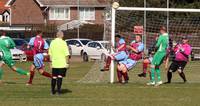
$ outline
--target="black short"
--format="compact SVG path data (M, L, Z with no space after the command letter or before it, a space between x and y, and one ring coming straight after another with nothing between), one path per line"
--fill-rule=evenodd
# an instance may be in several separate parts
M174 72L178 70L179 69L181 69L183 71L187 63L186 61L173 61L170 66L169 69L170 71L171 69L173 73Z
M65 68L52 68L52 75L55 76L61 75L63 77L67 76L66 75L67 69Z

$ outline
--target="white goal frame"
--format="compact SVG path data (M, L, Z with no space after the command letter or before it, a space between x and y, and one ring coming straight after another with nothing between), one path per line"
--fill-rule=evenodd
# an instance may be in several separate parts
M145 11L143 12L150 11L165 12L189 12L200 13L200 9L194 9L180 8L176 9L178 8L153 8L137 7L123 7L113 8L112 6L112 16L111 31L111 41L112 45L115 45L115 23L116 19L114 18L116 18L115 14L116 16L116 11L122 10L125 11ZM110 71L110 83L114 83L114 61L111 62ZM146 35L146 31L144 26L144 35L145 37ZM111 53L115 53L114 52L111 48ZM145 19L146 21L146 17L144 17ZM147 23L143 23L145 24ZM145 26L147 25L143 25Z

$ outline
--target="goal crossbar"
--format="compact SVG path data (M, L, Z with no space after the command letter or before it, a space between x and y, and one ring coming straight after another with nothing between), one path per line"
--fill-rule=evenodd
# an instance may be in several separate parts
M175 8L149 8L135 7L120 7L115 10L127 10L131 11L129 10L136 11L154 11L169 12L200 12L200 9L192 9L178 8L179 9Z

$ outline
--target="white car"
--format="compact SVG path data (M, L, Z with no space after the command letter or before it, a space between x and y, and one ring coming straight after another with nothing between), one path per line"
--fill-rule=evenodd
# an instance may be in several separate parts
M109 48L111 47L109 42L107 41L90 41L92 42L88 42L88 43L83 49L83 61L87 61L91 59L103 59L110 53L110 49Z
M25 53L23 53L25 52L19 49L15 48L10 50L12 55L12 59L16 61L20 61L20 62L28 60L27 59L27 57Z
M69 47L70 45L71 51L71 55L82 55L84 46L89 42L93 40L87 39L68 39L64 41L68 42L67 43Z

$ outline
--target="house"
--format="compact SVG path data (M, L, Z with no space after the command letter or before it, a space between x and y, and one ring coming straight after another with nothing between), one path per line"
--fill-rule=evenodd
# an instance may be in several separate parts
M86 21L90 23L98 24L102 24L104 23L105 15L105 8L109 7L109 2L106 0L9 0L6 4L6 5L10 10L11 14L10 19L10 25L13 26L19 26L35 24L51 24L62 25L68 23L74 23L71 21L77 20Z
M5 6L5 5L7 1L8 0L1 0L0 3L0 23L8 23L10 20L10 13L8 8L6 7Z

